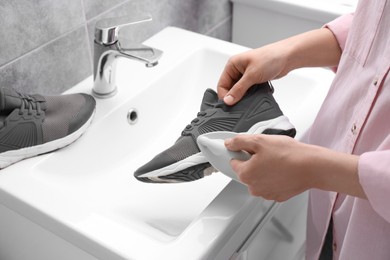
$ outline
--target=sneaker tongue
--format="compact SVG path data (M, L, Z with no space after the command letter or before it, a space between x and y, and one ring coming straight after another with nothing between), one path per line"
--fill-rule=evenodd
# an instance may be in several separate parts
M20 108L22 105L23 99L21 95L16 91L12 89L5 88L1 88L0 91L0 111L11 111L15 109ZM34 101L41 102L41 108L42 110L46 110L46 101L43 96L39 95L30 95L30 96Z
M215 103L219 102L218 101L218 97L217 93L213 90L211 89L207 89L204 94L201 105L200 110L201 111L205 111L206 109L214 107Z

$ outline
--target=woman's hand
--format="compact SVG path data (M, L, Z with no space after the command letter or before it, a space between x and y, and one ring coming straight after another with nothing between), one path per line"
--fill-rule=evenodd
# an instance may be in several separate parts
M232 160L231 165L233 169L237 174L240 181L246 184L250 193L255 196L259 196L269 200L284 201L298 194L311 188L316 188L329 191L335 191L363 198L367 198L359 182L357 171L359 156L341 153L317 146L301 143L290 137L281 135L248 135L244 134L225 141L225 145L229 150L236 151L244 150L252 154L251 160L246 161Z
M279 78L287 74L287 71L285 67L286 63L282 54L279 50L279 44L272 44L264 47L248 51L231 57L226 64L223 72L220 77L217 87L219 98L224 99L224 102L229 105L233 105L243 97L246 92L253 84L265 82L269 80Z
M283 77L294 69L304 67L313 67L336 66L340 60L341 50L336 39L331 31L325 28L321 28L291 37L281 41L256 49L245 52L231 57L225 66L224 70L221 75L217 86L218 96L228 105L233 105L238 102L252 85Z
M305 177L305 172L300 169L304 167L305 160L302 156L301 152L302 148L300 143L290 137L275 135L240 135L235 138L225 142L227 149L235 151L244 150L252 154L251 159L247 161L231 160L231 165L241 181L247 185L250 193L255 196L259 196L269 200L284 201L306 190L311 187L310 178Z

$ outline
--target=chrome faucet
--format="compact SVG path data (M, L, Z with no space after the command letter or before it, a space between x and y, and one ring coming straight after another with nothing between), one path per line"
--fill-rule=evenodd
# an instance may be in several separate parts
M95 97L102 98L107 98L115 95L117 91L116 80L116 61L117 57L124 57L143 62L148 67L152 67L158 64L158 62L163 52L157 49L140 44L136 44L131 46L122 46L118 36L119 32L121 28L144 22L151 21L151 16L146 15L135 17L126 17L108 18L100 20L96 23L95 28L94 53L93 72L94 84L92 92Z

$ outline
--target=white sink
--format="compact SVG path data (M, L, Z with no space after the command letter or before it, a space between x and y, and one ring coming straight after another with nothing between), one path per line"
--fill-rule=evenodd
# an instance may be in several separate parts
M256 222L262 217L272 202L249 196L245 187L218 173L191 183L173 184L152 184L138 182L133 176L134 170L171 145L178 137L185 126L196 116L205 88L216 88L219 76L228 58L232 55L246 50L246 48L176 28L168 27L144 43L165 51L157 67L147 68L140 63L122 58L118 60L117 71L118 94L111 98L97 101L97 110L93 123L85 134L73 144L59 151L22 161L0 172L0 204L96 258L101 259L180 259L221 258L232 255L250 230ZM297 138L301 138L312 122L327 91L333 76L332 72L324 69L301 69L284 78L273 82L276 100L298 130ZM92 88L92 76L68 91L90 93ZM137 112L137 121L133 124L128 123L127 114L130 109ZM0 223L0 230L4 230L1 225L13 225L9 223ZM252 218L248 217L253 210L257 212ZM230 248L224 247L229 243L234 246ZM5 250L0 243L0 251ZM46 249L36 248L37 252Z

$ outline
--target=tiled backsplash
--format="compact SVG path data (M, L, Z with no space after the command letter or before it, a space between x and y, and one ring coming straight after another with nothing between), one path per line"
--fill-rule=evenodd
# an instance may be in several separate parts
M59 94L92 74L92 46L94 27L97 20L101 18L128 15L140 12L150 13L154 20L149 24L143 24L136 27L123 30L123 36L132 40L142 41L168 26L175 26L225 40L231 40L231 5L229 0L69 0L65 1L51 0L0 0L0 34L2 39L0 46L0 86L16 89L28 93Z

